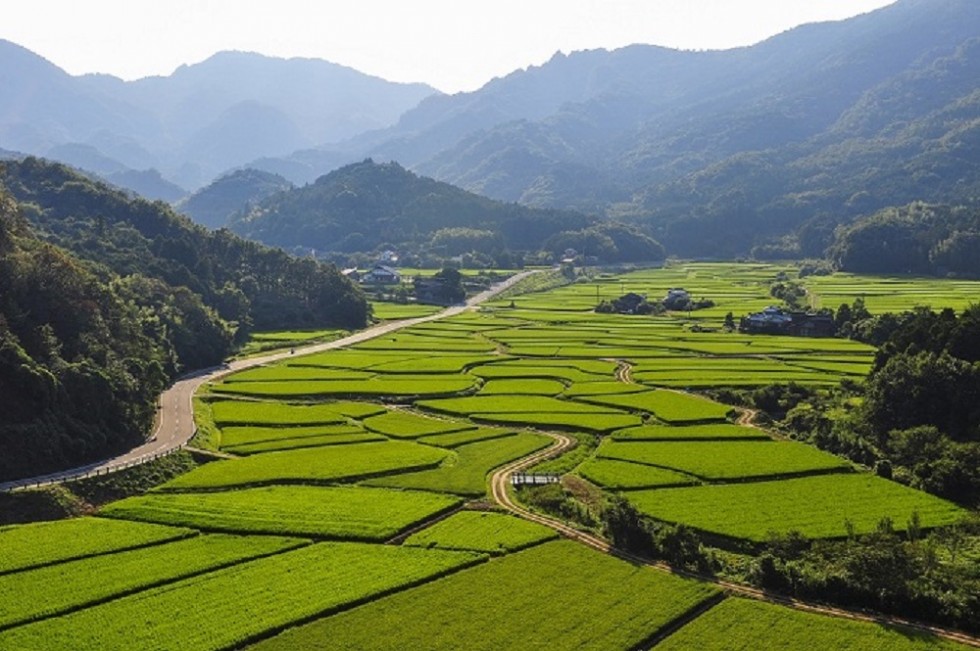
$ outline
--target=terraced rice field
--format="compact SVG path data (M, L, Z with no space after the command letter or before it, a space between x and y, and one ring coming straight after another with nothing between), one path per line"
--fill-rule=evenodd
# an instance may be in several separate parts
M709 421L724 421L732 411L731 407L700 397L673 391L658 390L639 393L632 393L621 395L605 395L580 398L591 403L625 409L638 410L652 414L662 421L678 424Z
M121 522L103 518L86 517L69 520L0 527L0 574L32 568L92 556L173 541L195 535L192 530L139 523Z
M961 648L899 631L723 597L712 586L629 564L557 536L553 531L503 513L458 509L467 499L486 500L488 475L497 467L551 445L553 438L515 428L567 431L579 446L535 467L534 472L573 473L607 491L621 493L652 519L685 524L723 539L762 542L774 531L820 538L872 531L884 516L901 529L915 512L925 528L956 522L966 513L948 502L852 469L840 459L801 444L772 440L763 430L732 424L728 406L667 388L748 387L789 380L816 386L863 378L873 358L872 349L850 341L748 336L719 330L726 312L742 315L773 303L768 290L777 273L795 274L789 265L695 263L616 276L608 274L533 296L516 296L497 303L498 309L421 324L355 347L307 356L229 376L205 398L220 432L221 448L242 458L208 463L152 492L105 507L104 517L0 529L0 649L96 648L101 649L451 649L639 649L694 608L707 608L654 647L658 649L777 648L930 649ZM656 317L594 314L595 301L635 290L655 298L677 285L717 303L707 310ZM945 302L972 288L882 282L869 307L914 303L923 290ZM854 290L852 278L807 279L814 301L841 299ZM402 318L422 307L379 305L382 318ZM214 393L260 397L264 400L219 398ZM403 544L377 544L409 534Z
M404 649L455 650L463 646L470 651L494 651L518 645L530 649L574 649L603 651L635 648L656 631L697 604L718 594L713 587L629 564L568 541L556 541L532 547L405 593L395 594L342 614L301 626L251 648L257 651L289 650L294 651L322 648L332 640L344 640L345 649L388 650L394 640Z
M408 442L392 441L353 444L258 454L244 458L210 463L165 484L163 490L205 489L278 483L332 483L397 472L405 472L435 467L446 458L449 453L440 449Z
M322 543L227 568L58 617L0 632L0 649L99 649L105 651L144 649L183 651L210 651L242 645L256 636L378 595L482 561L482 557L472 553L353 543Z
M498 554L513 552L549 540L557 539L558 535L554 530L516 517L509 514L481 511L461 511L411 536L405 541L405 545L432 548L467 550Z
M467 444L455 448L452 456L440 468L413 473L393 475L367 481L371 485L444 492L473 497L480 497L486 494L487 475L490 471L508 462L528 455L549 445L552 440L544 435L528 433L519 433L511 436Z
M867 308L873 313L896 312L911 310L917 307L930 307L937 310L948 307L960 311L977 301L980 291L980 281L970 280L858 275L843 273L836 273L829 276L811 276L804 280L814 307L826 307L836 310L840 304L852 304L857 297L863 299Z
M239 490L201 493L151 493L114 503L101 510L105 516L227 532L272 534L361 541L384 541L419 522L433 517L457 506L461 500L449 495L348 486L319 487L313 486L271 486Z
M846 522L850 522L857 534L872 532L883 517L890 517L898 531L904 529L914 513L918 513L924 528L956 523L966 515L965 510L947 501L865 473L823 475L783 480L636 491L627 495L643 514L663 521L686 524L700 530L724 536L758 542L765 541L770 532L783 533L797 531L810 538L842 538L848 534Z
M75 560L32 570L0 576L0 630L21 624L72 611L120 596L252 559L282 552L305 545L307 541L269 536L253 537L219 535L197 536L169 543Z
M766 477L830 471L847 471L852 465L841 458L805 444L791 441L652 441L610 441L606 440L598 447L596 457L619 460L676 470L706 480L725 480Z
M632 490L644 488L667 487L693 484L698 481L690 475L648 465L614 459L600 458L593 458L580 465L577 470L578 474L597 485L610 490Z
M739 598L728 598L676 632L655 647L656 651L686 651L692 649L703 651L728 651L734 649L844 649L851 651L917 651L934 650L951 651L965 647L925 634L905 629L894 628L871 622L844 620Z

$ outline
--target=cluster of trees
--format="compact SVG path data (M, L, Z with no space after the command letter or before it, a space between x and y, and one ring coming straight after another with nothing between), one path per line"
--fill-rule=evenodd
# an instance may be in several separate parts
M761 553L752 563L747 578L756 585L796 597L831 602L857 608L868 608L972 631L980 631L980 582L967 549L980 537L980 520L974 519L958 526L945 528L923 535L917 516L913 514L904 534L896 533L894 524L885 517L874 532L861 536L851 535L844 541L811 541L797 533L772 536Z
M937 312L922 308L902 314L870 315L859 300L850 306L842 306L836 313L838 332L880 347L873 369L864 385L846 382L833 391L819 391L796 385L770 386L753 391L747 398L753 405L765 411L792 435L876 469L879 474L972 507L980 505L980 306L973 306L958 314L949 309Z
M180 371L219 364L253 328L285 328L301 326L362 326L370 315L363 294L334 268L242 240L226 231L209 232L178 216L163 204L137 200L86 179L64 167L29 158L0 166L2 231L0 243L0 389L6 406L0 429L0 479L31 475L82 463L128 447L141 440L151 425L157 395Z
M884 209L838 230L828 255L835 265L842 270L860 273L908 273L980 276L980 210L973 208L933 205L918 202L906 206Z

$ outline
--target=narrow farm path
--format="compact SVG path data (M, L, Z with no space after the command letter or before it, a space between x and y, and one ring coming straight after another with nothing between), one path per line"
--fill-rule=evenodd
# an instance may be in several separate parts
M525 519L551 528L563 536L631 563L648 566L657 570L712 583L730 594L764 601L805 611L859 621L870 622L891 626L900 626L975 647L980 649L980 639L959 631L951 630L889 616L859 612L808 602L721 580L711 576L673 568L663 562L653 561L613 547L609 542L599 537L579 530L555 518L531 511L513 499L509 490L511 475L564 452L575 444L574 439L563 434L552 432L542 432L553 438L556 442L549 447L499 468L491 476L491 492L494 502L506 510Z
M161 394L155 430L147 441L125 453L108 459L50 474L0 484L0 492L51 485L83 477L109 473L148 462L184 447L196 432L193 414L193 397L200 386L238 371L290 358L300 354L309 354L342 348L420 324L439 320L460 314L487 301L539 270L530 270L515 275L468 299L465 303L449 307L433 315L390 322L367 328L340 339L296 348L294 352L287 350L230 362L217 367L195 371L182 377Z

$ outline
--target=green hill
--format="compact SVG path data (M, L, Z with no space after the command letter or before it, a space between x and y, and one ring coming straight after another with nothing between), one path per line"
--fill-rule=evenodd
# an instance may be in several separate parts
M240 239L226 231L210 232L173 213L165 204L133 199L61 166L30 158L0 165L0 373L4 410L0 425L0 480L47 472L96 459L137 444L151 426L156 398L168 381L182 371L221 363L253 325L264 328L363 326L369 310L361 292L331 266L293 258L283 252Z
M335 171L306 186L274 195L232 218L230 228L243 236L274 245L306 251L350 253L368 252L387 246L404 252L450 256L473 252L501 259L502 254L548 250L560 254L568 246L607 261L660 259L664 256L660 245L635 231L618 225L602 224L578 212L533 208L489 199L408 171L396 163L378 164L369 159Z

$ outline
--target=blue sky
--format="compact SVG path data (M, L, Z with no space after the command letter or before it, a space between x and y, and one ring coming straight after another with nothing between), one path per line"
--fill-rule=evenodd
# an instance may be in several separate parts
M347 0L165 0L24 0L4 3L0 37L27 47L73 74L103 72L130 79L171 72L181 64L198 62L223 49L254 51L273 56L322 58L394 81L424 81L446 92L474 90L493 78L526 66L541 64L558 51L621 47L635 42L687 49L721 49L751 44L802 23L841 19L891 4L894 0Z

